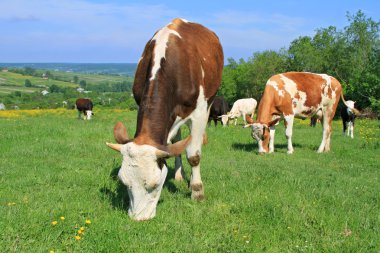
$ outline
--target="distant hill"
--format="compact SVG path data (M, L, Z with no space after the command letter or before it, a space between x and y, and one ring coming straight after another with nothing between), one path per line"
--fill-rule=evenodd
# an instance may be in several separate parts
M137 65L136 63L0 63L0 68L21 68L30 67L34 69L43 69L53 71L71 72L84 73L91 73L113 75L134 76Z

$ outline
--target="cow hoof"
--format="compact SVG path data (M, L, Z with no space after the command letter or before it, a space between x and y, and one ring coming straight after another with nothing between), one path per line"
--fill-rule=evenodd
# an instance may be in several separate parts
M201 183L199 184L195 184L191 185L192 194L191 197L192 199L198 201L202 201L204 198L204 193L203 184Z
M291 150L287 151L287 154L293 154L294 151L293 150L289 151Z
M175 180L178 181L183 181L184 177L184 176L182 172L177 170L177 172L175 174Z

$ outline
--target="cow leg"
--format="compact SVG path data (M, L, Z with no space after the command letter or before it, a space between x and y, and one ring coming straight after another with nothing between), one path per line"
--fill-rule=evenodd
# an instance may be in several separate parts
M347 134L346 133L347 127L347 123L344 119L342 120L343 126L343 135Z
M288 149L287 153L290 154L291 154L295 151L294 150L292 143L292 131L294 119L294 115L291 114L284 117L286 122L286 129L285 133L288 143Z
M270 136L269 149L269 153L273 153L274 151L274 146L275 130L275 126L271 126L270 129Z
M183 168L181 155L175 157L175 180L178 181L182 181L184 178L185 177L184 170ZM173 139L173 143L174 143L181 140L181 129L179 129L177 133Z
M244 113L242 113L243 121L244 121L244 125L246 125L247 124L246 119L246 114Z
M349 135L352 139L353 137L353 127L354 129L353 122L351 121L349 121L349 127L348 125Z
M216 128L217 125L217 118L212 119L214 120L214 124Z
M192 139L186 149L187 159L189 163L192 168L190 183L190 187L192 191L192 196L191 194L192 199L197 200L202 200L204 197L204 193L203 184L201 178L200 164L201 156L201 149L203 141L203 138L205 131L207 119L207 114L206 112L202 115L201 113L196 116L192 121L190 126Z
M323 135L322 142L317 152L320 153L324 152L328 152L330 149L330 139L331 135L332 117L331 112L327 110L323 110Z
M234 124L236 127L237 123L237 118L238 117L234 118Z
M81 113L82 112L78 111L78 119L81 119Z

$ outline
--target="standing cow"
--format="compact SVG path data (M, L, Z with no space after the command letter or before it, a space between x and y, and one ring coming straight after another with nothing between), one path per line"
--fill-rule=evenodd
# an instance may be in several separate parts
M240 99L234 102L234 103L230 112L224 115L220 116L222 120L223 125L227 125L230 119L234 119L234 125L236 126L238 117L243 116L244 124L248 123L246 121L246 115L250 115L250 117L253 117L257 104L256 100L252 98L247 98L243 99Z
M76 100L76 107L78 111L78 119L80 119L82 112L84 115L84 119L90 120L92 115L94 115L92 111L93 109L93 104L91 100L89 99L84 98L80 98Z
M338 80L325 74L318 74L303 72L287 72L289 73L278 74L273 76L267 81L263 96L260 102L256 122L250 119L249 124L244 127L252 127L252 137L258 141L259 149L259 153L274 152L274 147L275 125L281 118L285 118L286 128L286 137L288 141L288 154L292 154L294 150L292 143L292 130L294 117L304 118L316 115L322 115L323 133L322 142L318 149L318 153L330 151L330 140L332 128L332 122L340 97L342 97L343 102L346 103L343 96L341 86Z
M343 126L343 134L345 134L347 130L347 136L349 136L352 138L354 138L354 125L356 114L355 116L356 110L354 107L355 102L351 100L349 100L342 106L341 111L341 115Z
M228 104L223 97L224 96L217 96L215 97L210 109L209 120L208 118L209 126L212 119L213 120L216 127L219 119L221 121L223 126L225 126L221 120L220 116L224 115L225 113L226 115L229 110L229 108Z
M136 71L133 89L134 98L139 106L136 132L133 140L128 137L126 129L120 121L114 126L114 136L118 144L106 144L110 147L120 152L123 157L121 169L119 170L118 177L127 187L130 202L128 213L131 218L137 220L145 220L153 218L156 213L156 207L168 170L164 158L180 155L185 148L188 161L192 168L190 183L193 199L200 200L204 198L204 190L200 172L201 148L209 114L209 108L221 82L224 61L222 47L216 34L199 24L177 18L157 32L146 45ZM179 128L186 122L190 129L190 135L185 139L169 145L173 138L177 140L181 139ZM181 181L183 174L182 164L180 157L176 157L176 179Z

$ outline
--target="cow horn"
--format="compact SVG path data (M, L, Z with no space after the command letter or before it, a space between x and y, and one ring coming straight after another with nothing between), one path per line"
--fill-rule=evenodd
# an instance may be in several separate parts
M106 145L111 148L115 150L120 152L121 151L122 145L121 144L117 144L109 143L107 141Z
M122 122L120 122L120 121L116 123L114 127L114 137L117 143L122 144L124 144L128 142L129 140L126 127L124 126Z
M189 143L191 139L191 135L189 135L186 139L179 141L173 144L168 145L165 149L167 150L165 150L157 149L155 153L158 159L159 158L167 158L172 156L176 156L180 155L187 146Z
M247 124L243 126L243 128L247 128L253 125L254 124Z

